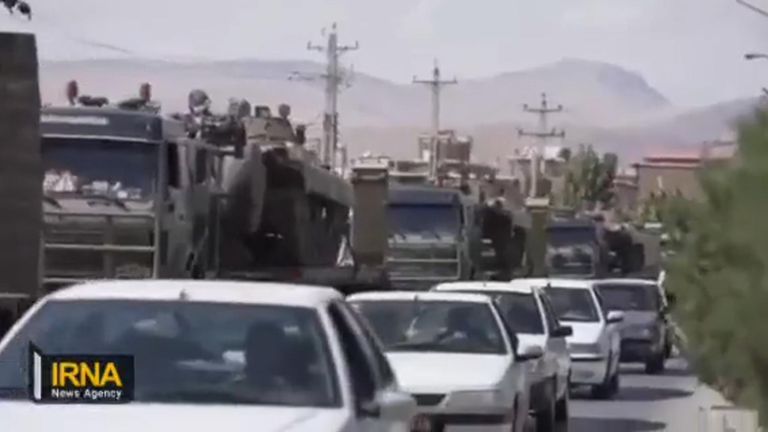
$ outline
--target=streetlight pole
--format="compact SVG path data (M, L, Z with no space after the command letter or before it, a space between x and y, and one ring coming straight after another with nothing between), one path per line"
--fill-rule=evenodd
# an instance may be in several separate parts
M768 54L760 53L748 53L744 55L744 58L749 61L757 59L767 59L768 61ZM768 96L768 89L764 88L763 86L762 90L765 95Z

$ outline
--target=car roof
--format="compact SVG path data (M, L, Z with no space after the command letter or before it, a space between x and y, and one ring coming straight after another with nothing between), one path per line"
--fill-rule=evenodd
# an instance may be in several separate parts
M483 294L447 292L425 291L374 291L356 294L346 297L349 302L360 301L376 301L399 300L439 301L448 301L478 303L490 303L492 300L488 296Z
M658 285L658 281L644 279L630 278L614 278L610 279L602 279L593 281L595 285L637 285L654 286Z
M483 291L506 292L510 292L528 294L533 294L534 290L538 285L528 283L526 280L514 280L510 282L467 281L451 282L439 284L434 287L433 290L442 292L453 291Z
M51 300L131 300L164 301L184 300L194 302L208 302L281 305L305 307L316 307L344 297L333 288L297 284L262 282L183 280L116 280L87 282L61 289L47 296Z
M585 289L590 288L594 285L595 280L581 279L557 278L521 278L519 279L515 279L511 282L525 286L525 285L533 287L545 287L548 285L559 288Z

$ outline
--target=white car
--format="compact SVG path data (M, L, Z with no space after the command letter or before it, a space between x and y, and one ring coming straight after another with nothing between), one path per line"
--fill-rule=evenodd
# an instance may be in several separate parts
M572 335L572 329L559 323L552 305L538 284L528 279L519 279L511 282L494 282L468 281L444 283L434 287L432 291L445 292L467 292L482 293L492 297L517 335L521 348L534 345L542 348L544 353L542 358L533 363L531 383L531 407L537 420L537 431L567 431L569 404L569 383L571 371L571 362L565 337Z
M516 353L516 338L490 297L481 294L418 292L372 292L353 295L347 299L369 323L384 345L387 356L401 385L414 396L419 406L419 431L437 430L448 432L457 430L508 431L523 432L528 417L529 403L529 389L526 360L539 359L543 354L540 347L533 347L520 354Z
M572 328L573 333L568 339L568 345L571 356L572 366L571 385L576 386L591 386L593 397L603 399L612 398L619 390L619 365L621 353L621 339L619 323L623 322L624 314L620 311L602 311L593 280L567 279L542 279L536 282L542 286L550 299L560 322Z
M93 282L63 289L43 298L23 316L0 343L0 416L5 430L48 432L52 430L167 432L171 430L196 431L263 431L267 432L368 431L410 432L416 411L415 400L400 389L376 339L335 289L273 283L138 280ZM130 403L94 406L87 404L37 404L28 399L28 345L33 342L45 354L132 354L134 365L134 398Z

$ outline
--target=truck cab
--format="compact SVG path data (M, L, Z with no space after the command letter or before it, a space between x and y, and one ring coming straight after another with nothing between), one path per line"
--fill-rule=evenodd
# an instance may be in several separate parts
M40 120L43 178L43 294L58 287L90 279L113 278L175 278L196 276L205 265L209 221L216 193L215 170L217 149L201 140L188 138L182 123L149 110L86 104L42 108Z

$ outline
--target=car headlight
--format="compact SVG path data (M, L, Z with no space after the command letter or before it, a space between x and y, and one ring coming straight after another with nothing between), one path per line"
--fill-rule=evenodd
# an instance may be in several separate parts
M600 343L573 343L568 346L570 352L574 354L600 354L602 351Z
M469 391L461 391L450 393L448 400L448 405L455 406L468 406L472 407L479 406L490 406L503 404L505 397L504 393L501 390L495 389L493 390Z

